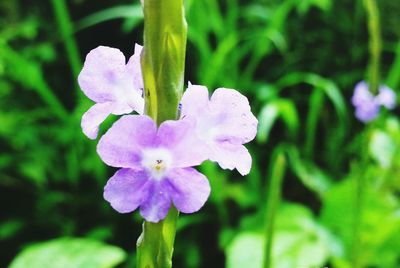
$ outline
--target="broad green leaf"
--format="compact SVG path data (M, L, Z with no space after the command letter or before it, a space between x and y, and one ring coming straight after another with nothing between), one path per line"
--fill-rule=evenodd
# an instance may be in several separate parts
M242 232L237 235L227 249L227 261L226 268L241 268L245 267L252 268L261 268L263 259L264 238L262 234L260 233Z
M286 204L281 207L277 216L275 235L273 239L272 254L272 262L271 267L276 268L309 267L322 267L326 262L330 254L327 231L314 220L312 213L309 209L300 205ZM261 268L263 263L265 242L264 235L260 232L250 232L246 231L238 234L232 241L226 250L227 258L227 268L241 268L245 267L252 268Z
M362 205L361 220L357 223L360 229L361 249L362 256L359 257L367 264L371 259L394 234L398 234L400 226L400 214L398 210L398 202L388 191L381 191L372 188L366 184L363 189L364 196ZM328 228L334 232L343 243L345 252L337 257L343 260L349 260L352 253L352 245L354 236L355 220L355 211L356 188L356 184L353 176L332 187L325 195L321 212L321 222ZM398 249L387 249L392 250L398 251ZM385 254L389 253L386 250Z
M12 268L93 268L109 268L114 267L126 259L126 253L121 249L117 247L108 245L98 241L84 238L60 238L45 242L34 244L24 249L12 262L9 267Z

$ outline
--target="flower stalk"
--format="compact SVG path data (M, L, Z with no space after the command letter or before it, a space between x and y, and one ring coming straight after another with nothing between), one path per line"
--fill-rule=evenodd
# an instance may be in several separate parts
M158 0L143 0L144 22L144 48L141 62L145 88L144 87L146 113L156 121L158 125L164 121L170 119L176 119L177 115L179 101L183 92L184 70L186 49L187 31L187 24L185 18L184 11L183 0L160 1Z
M179 100L181 99L183 88L187 33L187 26L185 18L183 0L160 1L158 0L143 0L144 24L144 46L141 61L144 83L145 113L155 120L159 126L163 121L177 118ZM178 212L173 206L165 219L157 223L152 223L145 220L143 224L143 231L137 243L137 268L168 268L172 267L172 261L173 247L176 230L176 224L178 217Z
M368 21L369 41L370 58L369 67L369 83L370 87L369 88L372 93L377 94L379 89L380 71L379 73L380 65L380 61L382 45L380 26L379 17L379 12L377 4L375 0L364 0L364 5L367 13Z

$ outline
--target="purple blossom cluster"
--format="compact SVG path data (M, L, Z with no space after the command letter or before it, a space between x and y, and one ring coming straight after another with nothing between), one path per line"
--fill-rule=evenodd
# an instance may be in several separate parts
M218 88L210 97L206 86L189 84L180 102L180 119L165 121L158 127L150 117L144 115L143 82L140 61L141 46L136 45L134 54L126 64L124 55L117 49L101 46L94 49L88 54L78 80L81 89L95 104L83 115L81 124L84 134L91 139L96 139L100 125L110 114L123 115L100 139L97 148L100 158L109 166L120 168L108 181L104 189L104 197L114 209L121 213L131 212L139 208L141 214L147 221L157 222L165 218L172 204L182 213L192 213L198 211L205 203L210 193L210 186L207 178L194 168L207 159L216 162L224 169L237 169L240 174L245 175L250 172L252 158L244 145L255 138L258 122L252 113L247 98L234 89Z
M393 90L388 87L384 85L380 86L378 95L374 96L369 90L368 84L364 81L360 81L355 87L354 93L352 97L352 103L355 108L355 116L361 121L365 123L370 122L378 116L381 105L382 106L390 110L395 108L396 104L396 95Z

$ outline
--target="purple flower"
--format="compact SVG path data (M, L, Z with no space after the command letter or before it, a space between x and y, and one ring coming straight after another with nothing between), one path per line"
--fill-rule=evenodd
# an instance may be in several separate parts
M125 57L120 50L113 48L102 46L97 47L88 53L82 70L78 77L78 81L81 88L85 95L96 103L83 115L81 124L84 134L91 139L96 139L100 124L111 114L118 115L131 113L135 111L142 115L144 107L144 100L142 96L143 82L140 64L140 55L142 47L135 44L135 53L126 64Z
M379 104L390 110L395 108L396 104L396 95L393 90L386 86L381 86L379 89L379 93L377 97Z
M190 131L194 124L189 120L167 121L163 122L158 129L152 119L147 116L135 115L126 115L120 119L102 136L97 147L97 151L103 161L110 166L121 168L109 180L104 190L104 197L114 209L121 213L127 213L135 210L140 206L140 213L147 221L157 222L166 217L172 202L179 211L185 213L192 213L198 211L204 204L210 194L210 186L207 178L192 167L201 164L207 157L208 149Z
M380 86L379 90L379 94L375 97L369 90L368 85L365 81L361 81L356 85L354 93L352 97L352 103L355 107L355 114L357 118L361 121L365 123L369 122L376 118L379 113L380 107L381 105L389 109L394 109L396 102L396 95L391 89L386 86Z
M366 82L362 81L356 85L354 93L352 97L352 103L356 109L355 114L357 118L361 121L365 123L375 119L379 112L379 104L376 100L372 93L368 90L368 86Z
M196 122L195 130L198 137L207 145L209 150L208 157L210 160L218 162L221 168L233 170L235 168L243 175L249 174L252 160L248 150L242 145L254 139L256 134L258 121L252 113L247 98L234 89L220 88L216 89L209 100L208 89L204 86L188 84L190 85L183 95L181 102L182 106L181 117L190 119Z

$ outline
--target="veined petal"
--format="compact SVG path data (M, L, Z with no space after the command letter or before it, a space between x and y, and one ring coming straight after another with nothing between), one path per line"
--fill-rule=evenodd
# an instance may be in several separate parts
M220 141L213 144L212 146L213 152L210 157L210 160L218 162L221 168L233 170L235 167L242 176L249 174L251 168L252 160L251 156L247 149L243 145L237 144L233 144L228 142L224 142Z
M171 171L166 180L168 180L172 186L169 191L173 202L176 208L180 211L184 213L192 213L198 211L204 204L208 198L211 190L210 185L206 177L195 169L193 168L178 168Z
M135 115L127 115L122 117L116 122L113 125L101 138L97 146L97 151L101 159L108 165L116 167L121 167L140 168L141 153L143 148L153 146L156 138L156 126L153 120L149 116Z
M172 167L187 167L199 165L208 158L209 150L208 146L198 137L195 128L195 124L192 120L181 119L176 121L169 120L162 123L159 128L157 136L162 146L168 148L172 155L173 158Z
M120 82L121 77L125 76L125 57L121 51L115 48L100 46L88 52L83 68L78 77L79 85L86 96L96 102L101 102L114 101L116 88Z
M125 168L117 171L114 176L111 177L107 183L104 189L104 197L111 205L114 209L121 213L126 213L131 212L137 209L144 201L148 199L149 195L150 182L148 178L146 173L142 170L138 170L126 169Z
M186 93L186 99L183 99L183 109L186 105L186 110L183 110L182 117L189 120L196 122L195 127L197 135L203 142L207 144L210 151L209 152L208 158L219 163L221 167L230 169L237 168L242 175L248 174L251 166L251 157L246 148L241 145L253 140L256 135L258 121L252 113L248 100L244 95L233 89L223 88L218 88L212 95L210 100L208 100L207 89L201 86L194 86L190 85Z
M96 139L99 130L99 126L108 116L112 111L114 108L114 104L111 102L108 102L104 103L98 103L94 105L82 116L81 125L83 132L88 138L92 139Z
M140 207L140 213L147 221L151 222L156 223L165 218L168 213L169 209L171 205L171 199L167 190L168 188L167 182L165 181L151 181L149 188L149 194L148 198L144 201Z
M217 138L220 136L230 136L241 139L241 144L243 144L253 140L257 132L257 127L258 121L252 113L250 107L248 100L246 97L235 90L226 88L218 88L213 92L210 102L211 106L210 108L214 114L217 114L220 119L215 127L214 134Z

